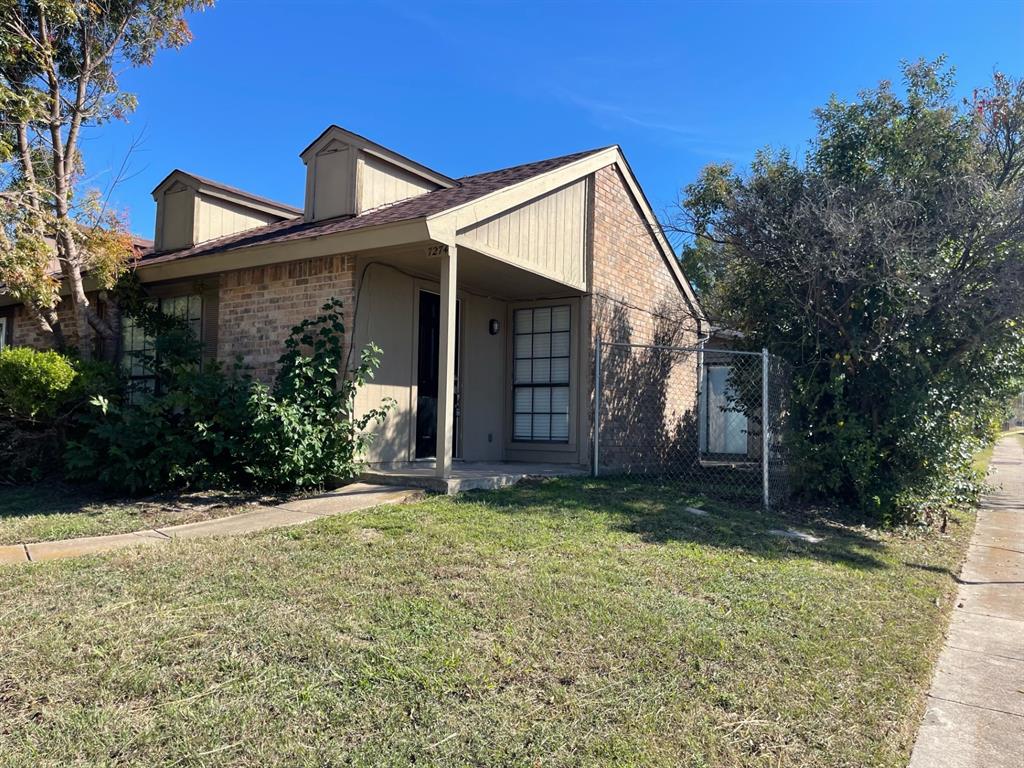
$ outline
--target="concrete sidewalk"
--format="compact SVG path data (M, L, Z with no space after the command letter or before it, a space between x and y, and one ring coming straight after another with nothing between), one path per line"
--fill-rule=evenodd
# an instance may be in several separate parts
M961 576L956 606L944 649L938 660L923 721L910 762L910 768L1020 768L1024 763L1024 448L1016 436L1002 438L994 450L989 480L997 489L982 500L977 523Z
M0 546L0 564L34 562L106 552L131 546L150 546L166 544L176 539L196 538L235 535L305 523L319 518L352 512L379 505L401 503L421 497L424 491L418 489L356 483L337 490L271 507L262 507L237 515L193 523L104 536L87 537L22 545Z

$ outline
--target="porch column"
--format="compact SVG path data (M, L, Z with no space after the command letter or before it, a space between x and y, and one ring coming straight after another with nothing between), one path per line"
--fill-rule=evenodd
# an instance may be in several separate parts
M437 428L436 465L435 475L446 480L451 474L453 447L456 318L457 248L451 244L442 256L440 280L440 299Z

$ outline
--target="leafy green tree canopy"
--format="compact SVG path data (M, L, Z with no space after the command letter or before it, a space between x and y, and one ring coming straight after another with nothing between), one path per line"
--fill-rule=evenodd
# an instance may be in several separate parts
M132 243L121 217L108 209L100 192L81 189L84 170L80 148L81 131L128 115L136 105L134 96L119 89L118 73L128 67L149 66L160 48L180 48L191 39L184 13L210 5L213 0L0 0L0 282L6 292L21 300L61 348L66 338L56 309L63 289L67 291L81 355L88 357L96 346L108 356L116 355L118 337L117 312L99 313L87 297L84 273L98 289L110 288L133 256Z
M797 480L806 493L837 496L889 520L944 503L963 491L970 452L997 402L1020 389L1024 368L1024 82L998 73L968 100L955 99L953 70L940 61L905 64L903 94L886 81L849 104L834 97L816 112L818 132L802 164L784 152L760 151L744 175L727 165L710 165L685 192L677 227L691 233L700 248L691 251L715 277L705 299L723 323L742 332L752 346L766 345L794 367Z

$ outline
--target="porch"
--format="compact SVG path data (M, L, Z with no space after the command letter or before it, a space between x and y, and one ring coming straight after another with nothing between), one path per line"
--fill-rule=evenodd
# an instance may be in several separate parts
M582 467L550 463L498 462L466 462L455 460L452 464L447 478L438 476L434 461L408 462L387 466L373 467L362 473L360 480L369 483L420 488L449 495L471 490L490 490L510 486L526 479L587 475L589 471Z
M366 451L366 461L374 469L365 476L369 482L392 482L446 492L506 486L526 477L570 474L589 461L589 430L586 381L590 323L583 286L566 278L549 276L467 246L425 246L361 254L356 261L356 295L353 324L356 350L372 342L382 350L380 367L357 395L357 412L365 412L387 399L395 404L383 423L372 427L373 439Z

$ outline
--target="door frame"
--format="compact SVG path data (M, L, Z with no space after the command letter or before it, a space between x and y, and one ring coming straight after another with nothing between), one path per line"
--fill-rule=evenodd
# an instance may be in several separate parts
M420 295L424 292L440 296L440 288L439 283L418 279L414 281L412 317L412 366L410 371L411 413L409 432L409 459L414 462L435 462L437 457L417 458L416 453L418 421L418 380L420 316ZM461 399L461 390L464 384L462 373L465 350L464 346L465 302L461 291L456 291L457 315L457 352L456 383L455 396ZM460 402L459 407L460 415L453 426L453 459L461 459L463 442L462 435L464 419L461 415L462 409Z

